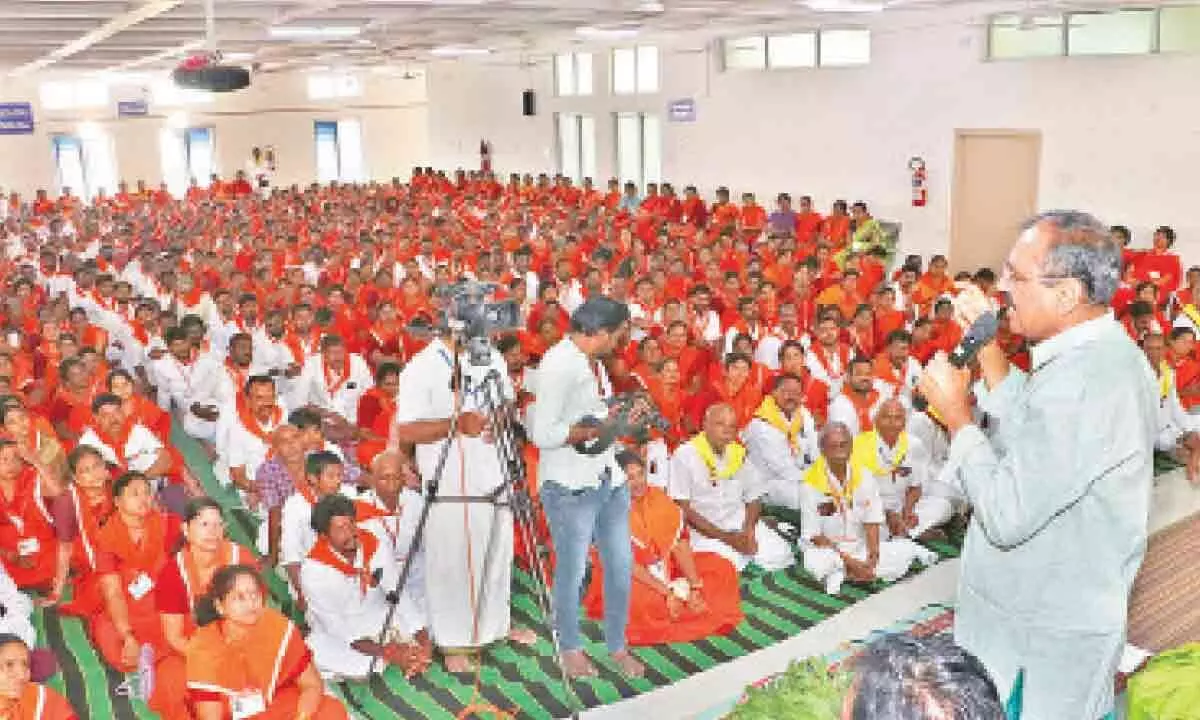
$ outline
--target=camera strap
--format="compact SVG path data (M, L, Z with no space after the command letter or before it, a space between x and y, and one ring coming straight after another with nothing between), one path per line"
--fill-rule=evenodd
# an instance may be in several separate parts
M507 506L511 504L508 498L501 499L501 496L504 492L507 486L502 484L489 494L483 495L441 495L431 498L429 502L440 503L474 503L491 504L499 506Z

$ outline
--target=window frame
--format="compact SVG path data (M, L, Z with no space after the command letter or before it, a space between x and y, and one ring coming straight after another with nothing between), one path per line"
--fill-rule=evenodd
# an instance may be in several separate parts
M661 49L656 45L634 45L614 48L609 53L610 68L609 77L611 94L619 96L654 95L662 94L662 72ZM629 89L618 89L617 76L617 53L630 53L632 58L631 70L632 74ZM653 51L655 58L654 87L650 89L643 88L641 68L643 64L642 51Z
M663 123L661 116L654 113L638 111L620 111L612 113L613 131L613 162L614 174L621 184L632 181L638 186L639 193L644 191L646 185L651 182L661 182L662 173ZM628 177L622 176L621 157L621 119L634 117L637 136L636 140L637 156L637 177ZM658 135L658 166L653 174L654 179L650 179L650 175L647 171L646 154L646 118L652 118L655 122Z

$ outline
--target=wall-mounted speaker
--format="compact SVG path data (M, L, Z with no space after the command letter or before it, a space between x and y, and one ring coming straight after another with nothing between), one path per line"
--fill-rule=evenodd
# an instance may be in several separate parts
M522 92L522 107L523 115L527 117L536 115L536 98L535 91L531 89L527 89Z

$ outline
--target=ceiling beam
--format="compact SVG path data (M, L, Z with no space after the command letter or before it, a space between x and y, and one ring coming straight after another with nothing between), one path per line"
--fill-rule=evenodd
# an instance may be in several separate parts
M124 14L117 16L95 29L58 48L46 55L11 71L11 76L21 76L45 68L84 50L146 20L170 11L182 4L183 0L146 0L141 4Z

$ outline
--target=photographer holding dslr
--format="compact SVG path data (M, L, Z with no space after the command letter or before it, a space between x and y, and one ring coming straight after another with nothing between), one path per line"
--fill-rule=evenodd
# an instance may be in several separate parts
M530 438L540 449L540 494L555 548L554 587L554 621L561 650L564 671L572 678L596 676L597 670L583 652L579 623L580 595L589 548L595 539L604 569L604 634L609 653L624 674L641 678L645 669L626 648L626 634L632 578L632 552L629 528L630 497L613 445L596 454L581 453L575 445L600 438L604 430L588 420L609 419L600 360L608 356L628 338L630 315L626 305L602 296L592 296L571 315L569 334L546 352L540 363L530 421ZM631 411L630 420L634 425L648 415L648 408L640 407Z

